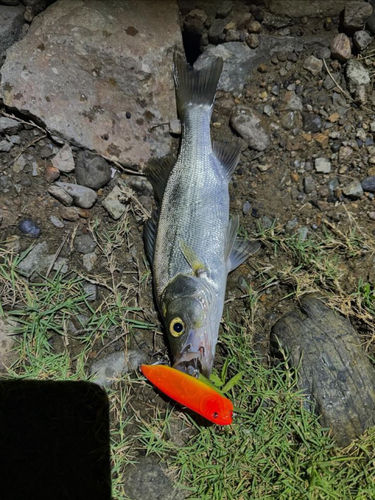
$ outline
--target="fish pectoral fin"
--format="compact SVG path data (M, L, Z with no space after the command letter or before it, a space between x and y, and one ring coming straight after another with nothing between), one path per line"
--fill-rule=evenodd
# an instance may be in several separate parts
M257 241L253 241L236 238L227 262L228 268L228 273L232 271L242 264L249 256L254 254L258 252L261 248L261 244Z
M171 171L175 163L175 159L171 156L167 156L161 159L153 159L145 170L145 175L152 185L154 190L154 194L157 201L161 202L168 179Z
M157 226L159 214L157 210L154 210L150 219L145 222L144 227L144 239L145 249L146 255L151 265L152 264L154 255L154 250L156 238Z
M237 215L238 216L233 216L229 221L227 228L226 240L226 244L224 256L225 261L227 261L230 255L236 240L238 228L239 226L239 216Z
M180 248L186 260L192 269L195 275L198 277L205 273L207 273L207 269L204 263L197 255L194 251L185 241L181 239L179 243Z
M216 141L213 141L213 151L215 156L220 163L224 169L225 174L229 180L237 166L241 153L241 145L234 143L228 143Z

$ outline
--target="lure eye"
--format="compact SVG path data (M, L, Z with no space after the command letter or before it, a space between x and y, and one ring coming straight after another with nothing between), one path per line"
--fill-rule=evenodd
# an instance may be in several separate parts
M175 337L178 337L182 335L184 331L184 324L181 318L177 317L171 321L169 328L171 335Z
M219 416L217 412L214 412L213 414L213 418L215 418L215 419L219 417L217 416Z

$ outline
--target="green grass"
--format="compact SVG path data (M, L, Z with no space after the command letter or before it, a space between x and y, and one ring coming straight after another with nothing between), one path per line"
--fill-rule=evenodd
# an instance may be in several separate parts
M318 500L322 499L367 500L375 497L375 429L371 429L345 449L337 448L328 432L319 425L318 418L307 410L304 398L298 391L298 373L289 367L287 359L277 368L256 357L251 344L255 330L262 328L261 297L269 289L279 291L278 300L290 303L310 291L324 292L329 304L366 327L369 333L366 347L373 348L375 301L374 286L361 276L349 290L349 263L374 251L372 240L357 228L349 226L346 232L326 225L322 231L302 241L298 235L286 235L274 224L270 229L259 228L258 234L272 260L265 263L262 253L251 262L255 277L239 295L242 303L231 313L232 299L228 301L219 344L224 366L217 366L216 378L226 390L225 382L240 373L228 393L239 411L232 426L226 427L206 426L179 408L159 402L146 418L138 410L146 383L139 375L125 376L108 391L111 417L112 474L113 496L116 500L127 500L123 486L126 480L126 467L137 462L137 451L158 456L167 464L168 472L190 499L209 500L259 500ZM9 370L9 376L48 380L88 380L87 367L92 353L121 338L125 342L137 330L150 330L150 337L156 330L137 301L143 286L151 286L148 267L130 271L132 279L127 281L118 271L117 254L130 245L130 224L127 215L120 222L104 229L96 221L90 229L97 242L104 268L101 275L83 276L73 273L66 275L58 273L30 282L17 271L20 257L7 250L0 251L0 314L11 316L18 324L17 346L18 360ZM85 278L100 286L102 301L94 307L87 299L82 286ZM182 423L188 430L185 444L176 441L176 429ZM77 330L73 335L68 328L71 319L79 320Z

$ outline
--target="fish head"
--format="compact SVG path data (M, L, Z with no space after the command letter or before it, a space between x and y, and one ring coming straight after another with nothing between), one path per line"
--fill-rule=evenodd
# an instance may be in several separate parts
M178 275L166 288L162 300L162 313L173 358L173 367L192 376L198 377L200 372L208 377L212 369L218 332L218 327L212 320L212 295L206 284L199 278L194 276Z

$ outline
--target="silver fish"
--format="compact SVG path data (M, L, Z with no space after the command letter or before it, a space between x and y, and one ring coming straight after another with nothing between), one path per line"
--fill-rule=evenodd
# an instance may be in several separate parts
M208 66L197 71L187 64L182 56L175 54L174 71L178 110L182 125L182 138L179 154L175 164L166 159L149 167L147 174L153 185L156 198L159 203L157 210L145 226L145 245L147 254L153 268L154 289L157 304L165 326L175 368L195 376L200 372L209 377L212 369L224 303L227 275L259 249L259 243L237 239L239 218L229 218L229 198L228 187L231 175L236 167L240 154L239 146L211 142L210 124L217 83L221 74L223 63L219 57Z

